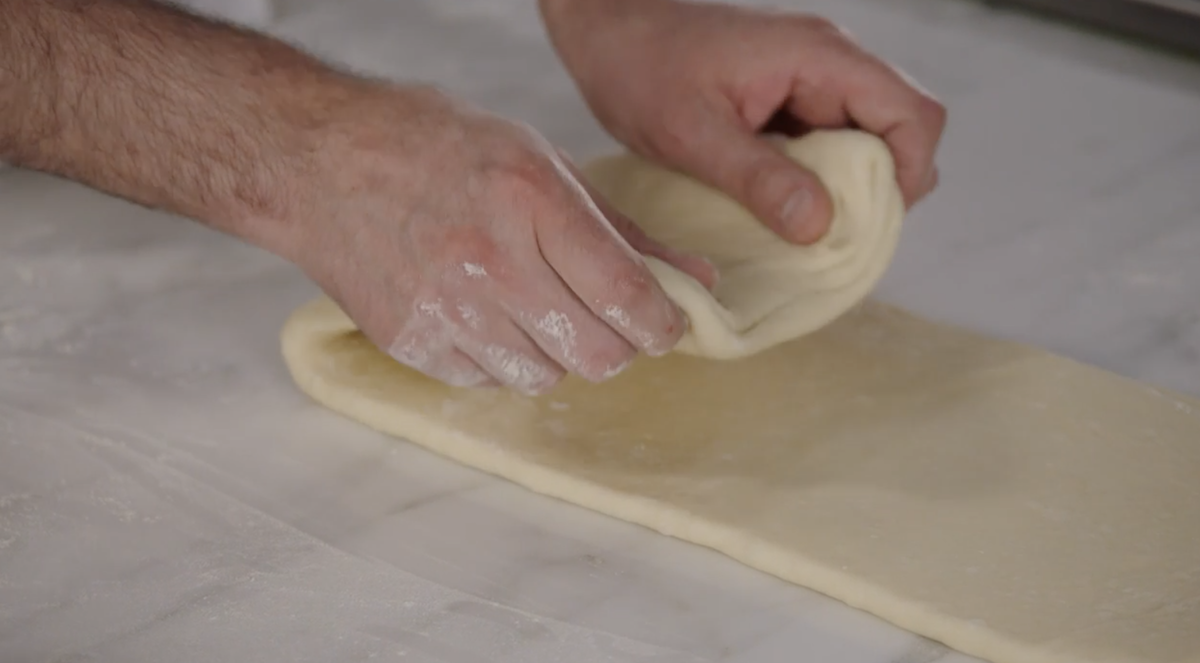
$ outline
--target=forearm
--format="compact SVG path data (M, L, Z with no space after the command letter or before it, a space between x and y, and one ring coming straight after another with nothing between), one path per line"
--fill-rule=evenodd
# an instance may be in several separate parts
M306 134L338 100L328 93L340 76L302 53L276 40L197 18L147 0L0 0L0 156L19 166L55 173L144 205L186 215L248 239L264 242L287 194L284 170L304 167Z

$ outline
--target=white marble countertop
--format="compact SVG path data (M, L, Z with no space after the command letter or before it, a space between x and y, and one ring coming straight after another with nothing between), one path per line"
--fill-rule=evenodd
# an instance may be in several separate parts
M822 597L757 573L713 553L532 494L363 429L309 403L292 386L277 354L277 331L288 311L316 292L293 267L188 222L147 211L47 177L11 169L0 172L0 661L443 661L448 663L569 661L912 663L967 660ZM861 41L893 59L943 98L953 113L942 162L943 189L914 214L880 296L932 317L1034 344L1154 383L1200 395L1200 65L958 0L794 0L843 22ZM551 55L527 0L363 0L347 3L294 0L279 7L274 30L368 71L434 79L498 111L527 119L581 156L609 148Z

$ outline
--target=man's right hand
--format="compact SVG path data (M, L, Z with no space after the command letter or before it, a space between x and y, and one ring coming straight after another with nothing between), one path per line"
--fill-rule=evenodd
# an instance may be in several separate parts
M320 128L311 162L284 187L296 193L295 205L288 205L288 254L336 301L374 343L401 363L454 386L505 385L527 394L543 393L570 372L592 381L606 380L627 366L639 351L658 356L670 350L684 332L686 320L645 266L639 253L663 257L710 286L716 276L711 266L697 258L679 255L653 242L589 191L565 156L531 128L496 117L430 89L373 84L365 87Z

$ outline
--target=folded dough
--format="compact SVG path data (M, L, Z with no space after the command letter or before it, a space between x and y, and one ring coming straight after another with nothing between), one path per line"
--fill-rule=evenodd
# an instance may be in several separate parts
M834 211L830 232L812 246L797 246L779 238L734 201L694 181L627 154L597 160L585 167L586 178L613 204L661 243L707 256L719 269L722 278L712 293L688 275L654 258L648 264L671 298L684 310L692 324L675 351L709 358L730 359L749 355L823 327L866 297L884 273L895 251L904 213L903 197L896 183L893 162L887 146L877 137L857 131L822 131L779 145L796 162L820 173L832 199Z

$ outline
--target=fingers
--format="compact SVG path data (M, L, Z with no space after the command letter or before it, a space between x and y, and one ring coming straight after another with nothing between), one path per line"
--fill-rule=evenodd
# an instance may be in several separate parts
M600 382L615 376L625 369L637 355L635 347L619 334L610 323L601 319L578 299L549 267L544 264L530 267L529 278L541 283L557 283L559 288L551 295L541 297L537 303L518 305L520 310L513 312L514 320L543 352L567 370L593 382Z
M498 386L502 383L482 368L479 363L462 351L456 349L452 349L441 356L438 360L427 364L423 373L450 386L464 388L477 388Z
M419 303L389 347L389 354L399 362L430 377L456 387L475 387L503 385L528 395L543 393L559 382L565 373L562 367L544 353L524 331L520 329L499 306L474 306L460 301L450 309L441 304Z
M416 296L388 350L399 362L457 387L498 383L530 396L548 391L569 372L598 383L616 375L632 362L639 350L658 356L673 348L687 323L629 243L606 221L578 181L563 182L552 172L536 188L522 179L502 196L527 208L517 218L535 218L531 225L504 222L503 230L436 227L429 235L414 235L418 242L441 246L439 277L426 280L426 294ZM639 243L649 243L649 239L629 231Z
M451 386L464 388L473 387L494 386L498 382L471 357L455 348L447 329L440 323L433 322L414 327L410 325L395 337L387 349L390 356L398 362L427 376Z
M577 299L596 317L603 321L635 348L653 356L668 353L678 341L686 327L686 319L678 308L668 297L637 253L605 217L579 181L575 180L569 169L563 168L562 173L567 182L565 201L546 210L535 223L536 240L543 258Z
M488 319L492 321L487 328L460 334L457 342L459 349L498 382L527 395L536 395L546 392L559 382L565 374L561 366L546 355L525 332L506 316L489 314Z
M794 116L799 124L806 129L835 129L851 125L852 121L840 95L830 94L826 91L808 84L801 79L794 83L790 98L785 105L790 115Z
M900 71L860 51L854 75L846 78L847 88L844 95L848 115L862 128L880 136L889 144L896 163L897 181L910 207L936 187L937 175L935 163L936 152L946 124L946 109Z
M588 190L575 169L544 140L519 127L482 158L468 163L477 175L473 198L449 197L440 192L429 201L430 213L409 216L402 238L365 246L375 257L367 274L375 274L400 252L405 270L393 268L383 287L396 295L359 296L357 321L373 340L380 338L369 329L400 329L384 347L400 363L453 386L472 387L499 383L527 395L544 394L571 372L596 383L613 377L631 363L640 351L659 356L673 349L688 323L642 259L639 249L677 265L707 285L715 283L715 269L703 259L684 255L658 244ZM390 306L393 296L406 303L399 310ZM390 312L401 312L399 321Z
M857 127L881 137L888 143L896 164L897 180L907 204L911 206L931 191L936 184L935 156L946 122L946 109L908 75L856 45L844 31L833 29L813 42L823 64L816 73L797 77L787 108L806 125L815 128ZM799 60L813 60L814 47L810 45L795 57Z
M727 193L753 213L756 217L783 238L799 244L810 244L820 239L828 230L832 215L832 203L825 188L816 175L788 158L777 146L745 129L732 117L710 117L704 123L705 130L695 137L675 158L685 169L706 183Z
M701 256L683 252L664 245L650 237L633 221L616 211L610 209L605 214L614 227L630 244L633 248L643 255L658 258L691 276L711 291L716 285L719 278L718 270L710 261Z
M627 249L607 235L616 231L597 228L598 222L592 227L577 227L569 230L551 227L539 233L538 241L543 257L569 290L592 316L604 321L617 334L634 347L652 356L664 355L677 343L685 328L684 316L666 295L646 266ZM573 324L580 324L578 316L568 319Z
M648 236L639 226L607 202L586 180L578 170L568 161L567 163L572 173L585 189L588 195L617 232L640 254L657 258L690 275L710 290L714 288L719 276L716 267L704 257L676 250L661 243Z

